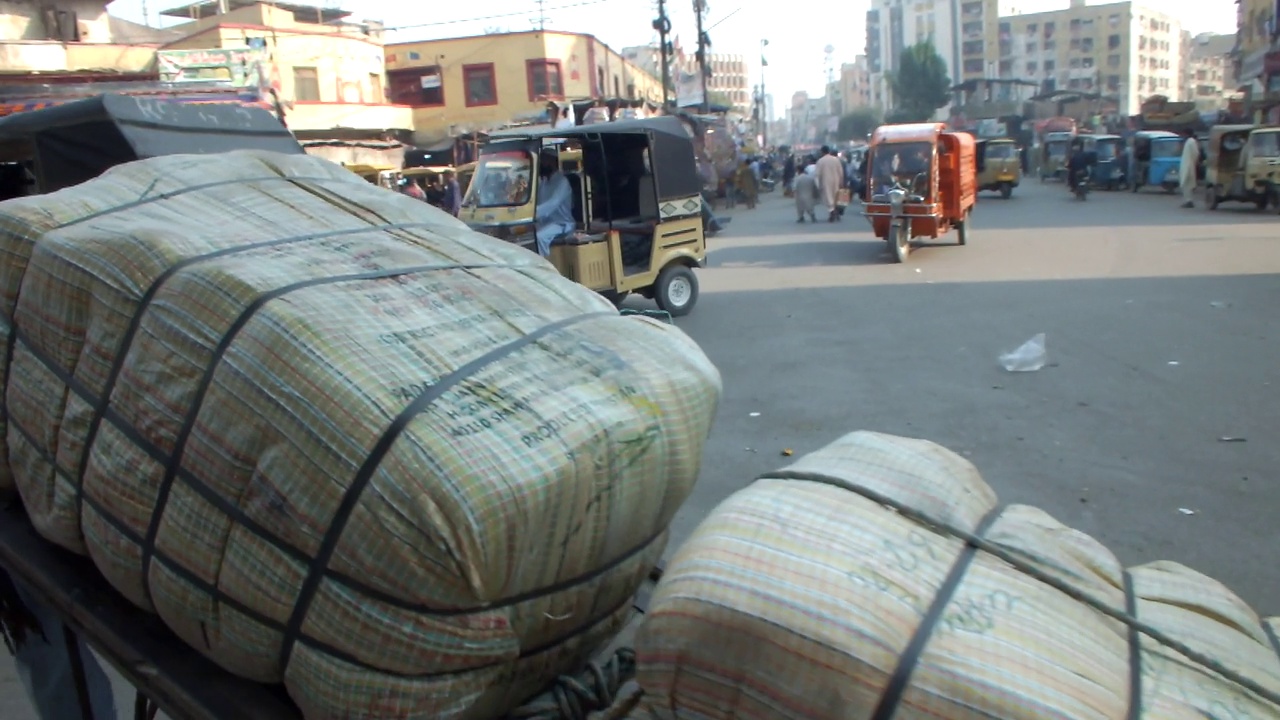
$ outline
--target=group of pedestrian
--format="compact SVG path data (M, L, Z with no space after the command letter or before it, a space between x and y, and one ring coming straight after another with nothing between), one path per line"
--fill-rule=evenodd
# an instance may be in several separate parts
M797 211L797 222L817 222L816 209L820 199L827 210L827 220L832 223L838 222L844 209L839 202L841 191L850 188L850 164L828 146L823 146L816 157L811 155L798 160L793 156L788 157L784 163L784 182L787 186L786 193L794 197Z
M400 183L400 192L411 197L426 202L447 212L456 217L460 214L462 203L462 192L453 170L446 170L440 175L433 178L424 185L421 178L401 178Z

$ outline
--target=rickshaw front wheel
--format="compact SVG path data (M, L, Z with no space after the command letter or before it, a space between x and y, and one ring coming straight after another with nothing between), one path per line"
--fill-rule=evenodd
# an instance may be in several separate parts
M963 220L956 224L955 228L957 235L957 245L963 246L967 244L967 232L969 227L969 223L971 219L971 211L967 211Z
M1007 182L1002 183L999 189L1002 199L1008 199L1012 196L1013 188L1011 184Z
M908 261L911 250L910 223L908 220L900 220L891 225L889 242L894 257L897 263L904 263Z
M691 268L679 264L666 266L659 274L655 283L654 298L659 308L675 317L687 315L692 309L698 297L698 281Z

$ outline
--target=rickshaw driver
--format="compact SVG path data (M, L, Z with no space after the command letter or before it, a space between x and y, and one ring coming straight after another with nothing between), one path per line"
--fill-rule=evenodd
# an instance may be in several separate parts
M572 211L572 186L560 170L558 156L550 153L541 153L539 159L539 173L538 200L535 211L535 236L539 254L549 258L552 241L571 232L576 226Z

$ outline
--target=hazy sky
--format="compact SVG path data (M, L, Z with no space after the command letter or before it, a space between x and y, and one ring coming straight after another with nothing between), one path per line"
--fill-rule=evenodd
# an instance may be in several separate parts
M832 59L835 69L864 50L866 1L826 3L806 3L796 6L786 0L710 0L707 24L714 51L746 54L753 84L760 82L760 40L769 39L764 54L769 63L764 76L767 91L775 97L775 109L784 108L793 92L802 90L821 95L825 86L825 46L833 47ZM489 0L481 3L405 2L401 0L320 0L320 4L355 10L352 19L380 19L390 28L401 28L389 36L390 41L416 40L533 29L538 15L539 0ZM542 0L548 29L591 33L614 48L644 44L657 38L650 24L656 16L656 0ZM1165 10L1174 9L1186 28L1192 32L1235 32L1235 4L1230 0L1201 0L1157 4ZM690 53L696 39L692 0L672 0L667 9L675 34ZM144 4L154 25L160 10L178 4L173 0L117 0L110 5L111 13L141 22ZM1001 0L1002 10L1007 4L1024 13L1066 8L1070 0ZM788 7L804 8L799 12L787 12Z

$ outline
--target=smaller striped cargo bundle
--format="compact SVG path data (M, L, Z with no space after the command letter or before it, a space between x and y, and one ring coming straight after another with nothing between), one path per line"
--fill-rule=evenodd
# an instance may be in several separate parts
M312 157L237 152L222 156L169 156L117 167L96 180L52 194L0 203L0 293L5 317L3 486L16 486L38 531L63 547L88 555L109 581L133 603L156 612L181 639L231 672L262 682L283 682L308 720L430 720L498 717L564 674L575 672L630 619L632 597L664 550L668 524L694 484L721 386L716 368L681 330L653 319L620 316L610 302L564 278L538 255L468 230L460 221L417 200L372 186L338 165Z
M967 460L933 443L857 431L738 492L713 511L669 562L635 638L638 690L616 702L611 717L637 720L1274 720L1280 717L1280 618L1262 619L1222 584L1176 563L1158 562L1125 569L1102 544L1029 506L998 508L996 495Z

